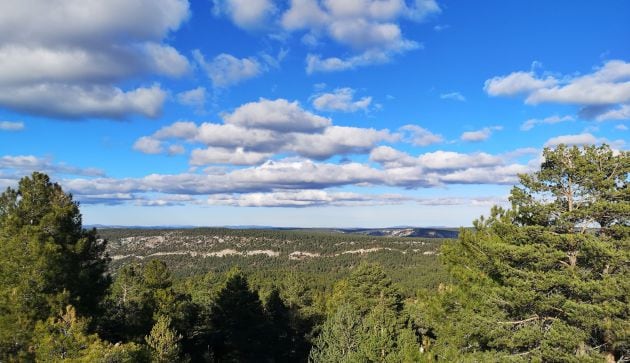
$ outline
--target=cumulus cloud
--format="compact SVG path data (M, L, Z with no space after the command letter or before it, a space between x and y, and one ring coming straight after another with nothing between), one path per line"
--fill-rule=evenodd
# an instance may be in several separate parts
M124 91L117 87L96 85L87 87L74 85L52 83L17 87L2 93L0 85L0 104L10 109L36 115L68 119L80 119L92 117L99 118L124 119L135 114L153 118L158 117L162 111L162 106L167 94L158 84L148 88L139 88L129 91Z
M195 50L193 53L195 59L207 74L215 87L226 87L234 85L248 79L256 77L263 73L264 69L260 62L255 57L241 58L237 58L232 55L223 53L218 55L208 62L199 50Z
M182 145L178 145L177 144L173 145L169 145L168 150L168 154L171 155L179 155L185 153L185 149Z
M452 92L448 93L440 94L440 98L443 99L447 99L454 100L462 102L466 102L466 98L459 92Z
M203 87L198 87L193 89L179 93L177 95L177 99L180 104L188 106L194 107L197 112L203 112L205 107L206 99L206 89Z
M605 143L609 145L614 148L622 148L625 144L625 140L609 140L605 138L599 138L588 132L584 132L579 134L570 134L557 136L549 139L544 145L548 147L553 147L557 146L561 144L570 145L578 145L576 146L584 145L601 144Z
M530 92L547 87L554 87L559 81L550 76L543 79L541 78L537 78L533 72L515 72L505 76L498 76L485 81L484 89L490 96L511 96Z
M264 193L230 194L221 194L208 197L208 204L213 204L246 207L279 207L292 208L326 206L366 206L396 204L400 204L411 199L400 195L381 195L363 194L348 192L330 192L322 190L297 190L293 191L288 191Z
M0 121L0 130L3 131L20 131L24 129L25 127L23 122L5 121Z
M253 30L263 28L271 15L275 13L277 9L273 2L269 0L213 0L213 13L218 16L221 15L227 15L238 27L248 30Z
M161 141L147 136L145 136L138 139L133 145L133 149L146 154L157 154L162 153L163 149Z
M626 104L619 107L605 111L595 117L597 121L620 120L626 120L630 119L630 104Z
M416 157L411 156L407 153L400 151L388 146L381 146L374 149L370 155L370 160L381 164L387 169L394 169L404 167L420 167L425 170L440 171L445 171L479 167L494 167L504 165L506 161L502 157L485 153L477 153L467 154L440 150L423 154Z
M299 155L320 160L326 159L334 155L347 154L358 154L367 153L379 142L385 140L394 140L396 136L392 135L386 130L378 130L370 128L362 128L335 126L330 126L325 129L323 133L319 134L296 134L286 148L295 152Z
M399 47L382 50L369 50L356 55L342 58L338 57L324 57L320 54L308 54L306 58L306 72L310 74L318 72L334 72L354 69L362 66L387 63L391 61L392 57L396 55L410 50L423 48L422 44L413 42L400 43Z
M565 122L574 121L575 119L574 117L569 115L562 116L556 115L555 115L541 119L532 118L527 120L521 125L520 129L523 131L528 131L538 125L545 124L555 124Z
M223 117L226 124L230 124L244 127L282 131L307 132L321 130L330 125L332 120L316 115L302 109L297 101L291 102L284 99L270 100L262 98L257 102L253 102L247 103L239 107L231 113L227 114Z
M576 145L578 146L583 145L602 144L604 143L609 145L613 148L621 148L625 146L625 141L621 139L617 140L609 140L605 138L599 138L588 132L584 132L580 134L574 134L562 135L551 138L544 145L548 147L553 147L557 146L561 144L570 145Z
M350 49L354 54L345 58L334 56L324 57L318 54L309 54L307 58L307 72L330 71L339 71L371 64L389 62L394 55L421 48L418 42L405 38L401 31L400 22L404 19L415 21L421 21L433 14L438 14L442 10L434 0L418 0L409 4L404 1L396 0L390 1L370 0L348 1L327 0L320 2L316 0L292 0L288 8L281 14L280 23L283 29L290 32L303 32L303 39L307 44L316 45L323 39L329 39Z
M224 164L235 165L251 165L258 164L268 159L272 154L247 151L245 151L241 146L233 150L219 147L209 147L204 149L196 149L192 151L191 157L190 161L191 165Z
M414 156L387 146L381 146L374 149L370 155L370 160L382 165L386 172L388 185L401 186L410 188L425 187L431 187L448 184L512 184L518 182L517 174L531 171L531 165L509 163L510 156L504 155L493 155L485 153L478 153L466 154L441 150Z
M319 205L338 206L390 204L411 202L429 205L447 205L464 204L479 205L490 202L481 198L439 198L431 199L394 195L374 195L359 193L333 192L327 189L354 186L366 187L375 186L418 188L441 186L452 184L509 184L517 182L517 174L530 171L536 167L535 160L526 165L513 163L509 154L495 155L484 153L460 153L444 150L414 155L386 146L378 146L370 154L370 160L378 166L355 162L339 164L292 158L269 161L257 165L234 169L224 169L220 172L210 171L191 172L180 174L153 174L135 178L106 178L101 170L74 167L29 155L0 157L0 184L15 185L19 177L33 170L39 170L56 175L73 175L86 177L67 177L62 179L62 185L82 202L106 204L133 203L137 205L171 205L181 203L199 203L201 196L208 196L211 203L248 206L315 206ZM209 163L223 163L233 165L245 165L256 164L251 158L267 159L265 155L243 149L222 149L217 146L193 150L193 158L200 158L200 166ZM144 146L148 148L165 148L165 145L155 145L148 139ZM512 153L524 154L517 150Z
M247 165L260 164L275 155L288 154L320 160L340 155L368 153L376 145L381 142L393 142L399 140L399 135L391 133L387 130L380 130L369 128L343 127L332 125L332 120L304 110L297 101L291 102L284 99L268 100L263 98L258 101L244 104L223 115L224 124L206 122L199 125L189 121L179 121L161 128L151 135L138 139L135 149L142 152L155 153L163 152L163 142L178 140L196 144L203 144L206 148L199 148L193 151L190 164L201 165L217 163L224 164Z
M102 170L94 168L81 168L68 165L64 163L55 163L51 158L42 158L32 155L5 155L0 157L0 174L6 173L5 178L10 177L16 180L22 176L37 171L52 174L62 174L82 176L104 176L105 174Z
M377 185L411 188L430 187L448 184L509 184L517 182L517 174L530 171L530 165L509 164L499 156L481 153L468 154L440 151L416 156L409 155L410 161L407 165L385 165L384 169L375 168L368 165L354 162L343 164L319 163L308 160L290 160L268 161L261 165L232 170L219 174L203 174L191 173L167 175L163 174L153 174L140 178L123 178L66 179L63 186L75 194L92 195L118 193L154 193L199 195L259 193L269 193L310 189L321 190L335 187Z
M609 105L630 102L630 64L620 60L612 60L607 62L593 73L572 78L568 82L552 87L548 87L537 89L527 97L526 102L531 104L546 103L559 103L585 105Z
M432 133L432 132L426 129L416 125L405 125L400 128L401 131L406 134L402 141L410 143L416 146L427 146L433 144L440 143L444 141L442 135Z
M361 110L367 110L372 102L372 97L366 96L356 100L354 99L355 89L344 87L346 88L337 88L332 92L315 94L312 102L314 107L318 110L330 111L353 112Z
M168 34L178 28L190 15L187 0L154 0L94 2L81 5L81 11L77 11L77 3L71 0L61 0L53 3L27 0L3 2L0 6L0 93L0 106L15 111L57 118L106 118L123 119L133 115L156 117L160 114L165 92L157 87L140 87L123 90L116 84L140 75L153 74L178 77L190 71L189 61L170 45L163 43Z
M494 130L495 131L503 129L501 126L493 126L491 127L486 127L479 130L473 131L464 132L460 137L461 141L472 142L479 142L487 140L491 136Z
M557 77L551 76L539 77L533 72L514 72L507 76L495 77L486 81L484 89L490 96L508 96L520 94L524 95L526 104L534 105L544 103L571 104L581 107L580 116L601 121L618 117L628 117L624 114L625 106L630 103L630 63L620 60L609 60L591 73L585 75Z

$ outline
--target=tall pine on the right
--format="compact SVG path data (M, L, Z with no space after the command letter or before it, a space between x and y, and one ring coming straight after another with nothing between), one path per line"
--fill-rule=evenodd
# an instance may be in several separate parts
M514 187L510 195L511 210L494 207L489 218L475 221L473 230L462 230L459 240L443 247L444 260L450 268L453 284L442 289L430 315L437 339L432 350L435 358L448 360L523 361L563 362L570 361L616 362L630 360L630 153L623 151L614 151L608 146L567 147L562 145L554 149L545 148L540 170L529 175L520 175L521 186Z

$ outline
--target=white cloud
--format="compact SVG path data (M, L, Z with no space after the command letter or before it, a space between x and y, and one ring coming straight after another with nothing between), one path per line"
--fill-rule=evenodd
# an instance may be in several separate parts
M580 116L586 118L593 118L600 121L617 118L622 119L627 118L626 105L630 103L630 63L620 60L609 60L590 74L578 76L570 76L558 77L548 76L544 78L536 76L535 72L515 72L505 77L495 77L486 81L484 89L490 96L507 96L521 94L525 95L525 103L534 105L544 103L573 104L581 107Z
M223 114L224 124L206 122L199 125L188 121L179 121L158 130L147 138L154 140L179 140L195 144L203 144L208 150L200 149L194 152L194 158L190 162L196 165L215 162L227 164L228 152L239 152L238 165L259 164L274 155L281 154L289 154L321 160L337 155L368 153L374 146L383 141L394 142L401 137L397 134L392 134L387 130L334 126L331 120L303 110L297 101L291 102L284 99L271 100L261 99L259 101L247 103L236 108L233 112ZM157 146L148 149L158 153Z
M404 167L420 167L427 170L453 170L480 167L493 167L503 165L505 160L502 157L483 153L464 154L451 151L446 151L440 150L423 154L416 157L388 146L379 146L370 152L370 160L381 164L387 169L394 169Z
M361 66L386 63L390 62L394 55L410 50L422 48L421 44L413 42L401 43L399 48L395 48L386 50L369 50L359 54L345 58L333 57L324 58L319 54L308 54L306 60L306 73L311 74L317 72L333 72L354 69Z
M168 148L168 154L171 155L179 155L185 153L185 148L181 145L170 145Z
M156 89L138 88L123 91L115 85L139 75L154 74L178 77L188 72L190 68L189 61L174 48L162 42L170 32L177 29L189 16L188 2L184 0L154 0L92 2L78 5L72 0L61 0L53 2L27 0L2 2L0 8L0 106L16 111L58 118L112 118L123 119L135 114L151 117L158 115L164 101L164 92Z
M232 21L238 26L244 29L251 30L259 29L264 27L269 17L275 13L277 9L273 2L269 0L213 0L213 12L217 15L225 14L229 16Z
M20 131L24 129L25 127L23 122L2 121L0 121L0 130L3 131Z
M249 165L259 164L269 158L272 155L268 153L262 153L247 151L240 147L233 149L229 149L218 147L209 147L204 149L196 149L192 151L190 163L195 166L211 164Z
M530 104L547 103L559 103L585 105L607 105L630 102L630 63L618 60L612 60L605 63L603 67L590 74L572 78L564 84L553 87L545 87L536 90L527 97L526 102Z
M412 199L399 195L381 195L363 194L347 192L330 192L322 190L297 190L290 191L263 193L231 194L221 194L208 197L208 203L213 204L246 207L283 207L292 208L322 206L371 206L376 205L399 204Z
M287 142L286 137L273 131L261 129L249 129L244 127L228 124L203 123L198 127L198 132L192 141L200 142L208 146L231 147L243 147L251 150L266 151L276 151Z
M617 108L611 109L604 112L596 116L595 118L597 121L620 120L625 120L630 119L630 104L624 104Z
M442 135L432 133L428 130L416 125L405 125L399 129L409 134L402 140L417 146L427 146L433 144L440 143L444 141Z
M472 142L479 142L487 140L491 136L494 131L500 130L503 128L500 126L494 126L492 127L486 127L479 130L473 131L464 132L460 137L461 141Z
M501 157L481 152L480 153L466 154L448 151L442 151L437 151L423 154L418 157L418 161L419 165L427 169L442 170L450 170L477 167L499 166L503 164L503 160Z
M395 149L389 146L380 146L373 149L370 154L370 160L383 165L383 166L388 169L414 166L418 166L418 160L410 155Z
M157 154L162 153L163 149L161 141L147 136L145 136L138 139L133 145L133 149L146 154Z
M14 87L9 91L2 92L2 87L0 87L0 106L27 113L38 115L70 119L80 119L92 117L101 118L123 119L135 114L153 118L161 115L163 103L166 97L166 93L158 84L148 88L139 88L126 92L118 88L109 86L95 86L87 87L53 83L18 87Z
M619 131L627 131L628 129L629 128L625 125L621 124L615 126L615 129Z
M81 168L68 165L64 163L55 163L49 158L42 158L31 155L5 155L0 157L0 175L4 172L8 172L11 174L4 175L4 179L8 177L16 181L25 174L29 174L36 171L52 174L61 174L87 176L104 176L105 174L102 170L94 168Z
M224 169L219 172L209 170L208 174L190 173L168 175L162 174L153 174L138 178L99 178L67 179L63 181L64 188L73 193L81 200L82 196L95 201L100 197L103 203L120 203L132 197L134 201L145 205L151 200L198 203L197 195L208 195L210 203L255 206L361 205L388 204L410 201L431 205L451 205L464 204L485 205L491 202L488 198L417 198L394 195L369 195L340 192L331 192L325 189L347 186L382 186L412 188L432 187L453 184L510 184L518 182L517 173L531 172L539 161L533 160L527 165L510 163L507 156L482 153L465 154L448 151L439 151L413 156L389 147L382 146L374 149L370 157L372 161L380 163L384 168L375 168L365 164L351 162L343 164L319 163L308 160L286 159L266 162L261 165L235 169ZM257 155L241 149L229 149L209 148L197 151L201 166L207 163L250 164ZM17 162L21 164L33 163L27 159ZM0 169L4 160L0 159Z
M433 27L434 31L439 32L443 31L450 28L450 25L446 24L442 25L443 24L438 24Z
M515 72L505 76L495 77L485 81L484 90L491 96L510 96L529 92L547 87L555 86L558 82L556 79L550 76L543 79L537 78L533 72Z
M292 0L289 7L282 15L280 23L285 30L293 32L300 31L306 32L303 38L307 44L315 45L319 43L321 38L327 38L351 49L354 54L345 58L335 56L325 57L315 54L307 55L307 73L322 71L337 71L351 69L365 65L389 62L394 55L420 48L420 44L403 36L399 22L404 18L416 21L421 21L432 14L442 11L434 0L418 0L408 6L404 0L364 0L348 1L328 0L321 2L314 0Z
M178 77L189 73L191 69L188 59L183 56L174 48L170 46L153 43L146 43L144 47L147 57L146 65L151 68L157 73L174 77Z
M378 142L386 140L392 140L396 137L392 135L386 130L378 130L370 128L362 128L335 126L329 126L320 134L309 134L303 133L295 135L286 148L297 153L299 155L316 159L326 159L334 155L357 153L368 153Z
M197 134L197 127L194 122L182 121L178 121L170 125L163 127L159 130L155 132L153 136L158 139L178 138L183 139L189 139L194 138Z
M626 141L624 139L610 140L606 138L601 137L599 138L588 132L584 132L580 134L574 134L562 135L551 138L545 143L545 147L554 147L563 144L571 146L574 145L580 146L583 145L593 145L606 144L610 145L613 150L624 149L626 145Z
M263 73L264 69L258 60L252 57L239 59L229 54L221 53L209 62L207 62L199 50L195 50L193 53L195 59L208 75L215 87L226 87L237 84L245 80L256 77Z
M202 112L204 110L206 101L206 89L203 87L198 87L193 89L179 93L177 95L177 99L180 104L194 107L198 112Z
M284 99L270 100L262 98L257 102L253 102L247 103L239 107L231 113L223 116L225 123L244 127L265 129L279 131L307 132L321 130L330 125L332 120L311 113L302 109L297 101L291 102Z
M467 100L466 99L460 92L452 92L448 93L442 94L440 96L441 99L447 99L459 101L463 102Z
M526 120L521 126L520 129L524 131L528 131L538 125L543 124L554 124L564 122L574 121L575 119L574 117L569 115L562 116L556 115L552 115L554 116L547 117L543 119L537 119L535 118Z
M590 133L583 133L581 134L577 134L563 135L551 138L545 144L545 146L557 146L561 144L570 145L586 145L598 143L598 139Z
M323 93L315 95L312 103L315 108L319 110L333 111L352 112L360 110L367 110L371 103L372 97L367 96L355 101L354 99L355 89L347 88L338 88L329 93Z

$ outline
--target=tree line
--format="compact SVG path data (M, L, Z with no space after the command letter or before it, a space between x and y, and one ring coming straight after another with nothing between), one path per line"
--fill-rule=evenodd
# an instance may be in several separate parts
M156 258L111 269L105 242L94 230L83 230L79 205L44 173L34 173L0 195L0 361L85 362L444 362L464 361L583 362L622 362L630 360L630 153L604 146L569 147L562 145L544 150L540 170L520 177L521 183L510 191L510 208L494 207L489 216L476 219L473 229L461 229L459 239L445 243L441 249L441 262L449 273L437 287L418 286L415 294L397 284L380 264L355 261L349 272L330 284L317 284L317 270L301 273L279 267L277 273L257 274L233 268L227 271L175 278L168 263Z

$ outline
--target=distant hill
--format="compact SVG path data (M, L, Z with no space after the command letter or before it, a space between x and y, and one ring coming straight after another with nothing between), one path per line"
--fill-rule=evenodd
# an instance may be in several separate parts
M176 229L218 228L238 230L247 230L294 231L308 231L333 232L347 234L353 234L373 236L398 237L437 238L457 238L459 229L446 227L410 227L406 226L382 228L311 228L289 227L282 227L246 225L211 227L187 226L130 226L108 225L95 224L93 225L85 225L85 228L110 229L165 230Z
M429 238L458 238L458 229L442 228L420 228L408 227L406 228L390 228L374 229L370 228L364 229L339 229L340 232L350 234L360 234L374 236L410 237Z

